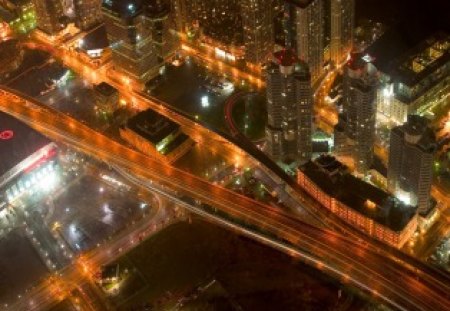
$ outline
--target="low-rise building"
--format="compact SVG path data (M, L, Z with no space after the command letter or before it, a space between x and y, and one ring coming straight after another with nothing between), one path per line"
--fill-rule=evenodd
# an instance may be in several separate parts
M417 208L405 204L386 192L350 174L347 167L330 155L323 155L313 161L308 162L298 167L297 177L298 183L301 187L322 205L349 224L370 236L387 244L400 248L412 237L418 226Z
M99 111L107 113L111 113L115 111L118 107L119 99L119 94L118 90L106 82L102 82L94 87L96 102L96 107Z
M78 40L76 49L80 54L81 58L85 63L93 65L94 68L100 66L104 64L111 59L111 51L107 37L105 26L100 26L89 32L80 40Z
M0 219L9 212L7 207L12 206L16 200L24 195L31 195L35 196L52 189L59 177L59 167L57 157L58 150L56 145L38 132L35 131L20 121L7 114L0 112L0 215Z
M188 152L195 142L183 133L179 125L154 111L150 109L139 113L130 119L125 126L120 128L120 133L121 137L137 149L143 153L170 163L174 162Z

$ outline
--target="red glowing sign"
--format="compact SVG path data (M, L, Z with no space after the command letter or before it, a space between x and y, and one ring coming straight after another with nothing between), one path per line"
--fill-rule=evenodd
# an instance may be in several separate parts
M12 138L13 138L14 134L15 133L11 130L5 130L0 132L0 140L8 140Z

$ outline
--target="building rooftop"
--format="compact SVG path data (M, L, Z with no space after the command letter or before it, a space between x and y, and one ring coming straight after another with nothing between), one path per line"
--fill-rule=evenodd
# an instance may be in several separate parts
M104 25L101 25L88 33L83 39L83 43L81 47L82 50L87 51L98 50L107 48L109 46L109 42L107 38L107 34L106 29Z
M0 112L0 176L2 176L8 172L21 162L32 154L49 144L51 141L38 132L32 129L25 124L7 114Z
M429 122L426 118L416 115L409 115L407 122L402 125L393 128L391 132L395 133L401 137L405 137L409 142L413 144L419 148L423 151L428 153L432 153L436 150L437 144L436 137L433 130L429 126Z
M179 125L163 116L153 110L150 109L139 113L130 119L127 124L127 128L137 133L137 134L151 142L152 144L156 145L171 134L177 131L180 127Z
M102 82L94 87L94 90L99 93L105 96L110 96L116 94L114 93L118 93L118 91L116 88L105 82Z
M298 61L298 59L296 53L291 49L283 49L274 53L274 57L277 63L282 66L294 66Z
M375 57L373 62L377 69L386 74L390 75L393 69L394 61L418 44L423 38L418 36L414 33L402 31L401 28L393 27L387 30L383 35L363 52Z
M371 168L379 173L383 176L387 178L387 168L379 157L375 155L373 158L373 162Z
M444 33L438 33L423 41L415 47L404 53L394 64L393 75L396 79L405 84L412 87L424 79L439 68L450 62L450 36Z
M135 17L141 13L142 13L144 5L144 0L129 0L125 1L121 0L103 0L103 7L113 12L122 18L131 18Z
M417 208L412 206L406 205L388 193L352 175L348 172L347 167L331 156L325 155L318 158L314 161L310 161L300 166L299 170L303 172L308 178L322 189L327 194L363 215L392 230L397 232L402 230L408 224L410 220L415 214Z
M367 61L365 59L365 55L369 55L370 54L365 54L361 52L357 52L353 51L350 55L350 59L347 61L346 65L352 70L361 70L365 69L367 65Z
M148 1L147 2L146 11L146 15L152 18L158 19L159 18L164 18L168 16L170 12L170 9L164 1L160 0L150 0Z

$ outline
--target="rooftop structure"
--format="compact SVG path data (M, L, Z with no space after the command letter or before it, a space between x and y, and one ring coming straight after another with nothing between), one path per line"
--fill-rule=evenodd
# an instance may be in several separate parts
M393 78L409 86L414 86L441 67L450 62L450 36L443 33L438 33L422 42L414 48L406 52L395 64L392 74Z
M179 130L180 126L174 122L168 119L154 111L150 109L145 111L138 114L130 119L127 124L128 128L134 131L155 145L159 144L163 139L175 132Z
M108 0L103 1L103 6L115 14L117 17L125 19L130 18L132 19L142 13L144 9L144 0L132 0L126 1Z
M328 197L328 199L320 199L319 201L352 225L381 240L388 239L385 241L396 246L402 245L411 235L411 226L415 228L417 224L416 219L416 207L407 205L388 193L350 174L347 167L331 156L323 155L313 161L309 161L298 168L298 176L299 184L307 191L315 197L318 188L321 193ZM387 234L382 238L376 235L377 231L375 223L392 232L399 234L398 239L390 241ZM316 190L312 190L314 186ZM344 212L342 208L346 209Z
M109 44L106 31L105 26L100 26L95 29L96 30L90 31L83 38L83 44L79 47L83 50L87 51L98 50L108 48Z
M116 88L105 82L102 82L94 87L94 90L104 96L111 96L117 93L118 91Z
M405 43L397 36L391 35L392 38L373 52L378 53L382 60L376 60L375 64L382 72L383 87L379 91L378 110L399 124L405 123L409 114L423 114L428 110L444 102L450 90L450 35L440 32L412 46ZM385 55L384 49L392 52ZM373 55L378 58L378 54ZM400 44L394 41L402 42Z
M35 131L23 123L7 114L0 112L0 160L0 176L4 175L29 156L52 142L46 138L46 137Z
M150 109L139 113L130 119L129 119L126 126L120 129L121 137L125 139L139 150L147 154L168 162L173 162L187 152L193 144L193 141L181 131L180 125L179 125L163 116L153 110Z

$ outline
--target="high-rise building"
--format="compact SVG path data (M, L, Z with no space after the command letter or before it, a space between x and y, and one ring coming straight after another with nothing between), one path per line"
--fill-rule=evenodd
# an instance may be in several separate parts
M149 0L145 10L145 15L150 20L151 34L154 50L156 52L159 62L162 63L168 58L174 55L176 48L176 36L171 33L171 28L175 28L175 25L171 25L172 19L170 17L170 5L162 0Z
M308 67L305 62L299 61L293 50L289 49L285 49L274 54L274 60L268 65L266 82L267 96L268 123L266 127L267 146L267 150L270 156L275 160L298 160L302 162L309 160L312 152L311 132L312 124L312 100L311 79Z
M50 35L54 35L61 31L64 27L61 22L61 18L64 14L61 0L33 0L36 12L37 28L46 33Z
M371 166L373 159L375 137L377 82L376 69L371 63L369 58L360 53L352 53L351 57L345 66L344 71L343 94L343 112L339 117L339 122L336 128L336 140L340 139L344 132L348 142L346 147L350 144L351 146L350 151L354 161L356 171L360 174L365 174ZM338 148L342 147L341 140L334 145Z
M185 0L170 0L170 6L171 18L173 22L174 28L175 30L180 32L184 32L188 23L188 8L190 7L188 4L189 1Z
M390 137L390 147L388 169L388 189L398 198L408 204L418 207L419 212L427 212L430 206L430 195L433 176L433 159L436 149L436 139L433 130L428 126L428 122L425 118L415 115L410 115L406 123L392 129Z
M315 82L323 74L324 56L324 5L323 0L286 0L286 13L288 17L288 26L290 34L289 39L292 45L295 49L299 58L307 63L309 67L312 81Z
M75 22L77 27L83 30L87 30L99 24L102 20L102 14L101 10L102 0L74 0L73 4L75 16Z
M153 29L152 28L153 24L146 14L146 7L141 0L132 0L125 2L117 0L107 0L103 2L102 10L109 43L112 48L112 58L115 69L124 73L139 82L145 83L157 74L159 70L158 56L156 52L152 38Z
M338 64L344 60L352 49L353 41L354 22L355 6L355 0L326 0L330 2L330 16L326 16L330 21L330 58L333 63Z
M274 32L273 20L274 3L266 0L240 0L241 13L243 30L243 37L245 49L245 59L250 62L257 64L261 64L267 61L273 49L274 43Z

